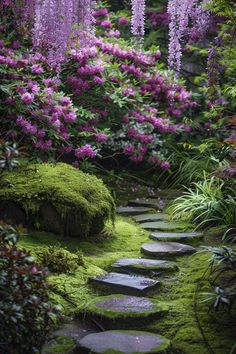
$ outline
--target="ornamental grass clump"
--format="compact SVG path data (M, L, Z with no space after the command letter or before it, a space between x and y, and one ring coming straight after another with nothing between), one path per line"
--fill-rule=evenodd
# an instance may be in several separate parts
M195 223L197 229L202 229L217 225L221 225L225 228L226 232L224 236L225 239L235 239L235 234L236 226L235 228L236 212L236 197L235 192L227 187L222 180L215 177L207 178L206 175L204 180L193 184L194 188L187 188L183 195L175 200L169 208L169 211L174 219L180 219Z

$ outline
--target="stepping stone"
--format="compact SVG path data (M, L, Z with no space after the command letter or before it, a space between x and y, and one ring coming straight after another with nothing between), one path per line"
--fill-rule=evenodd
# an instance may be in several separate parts
M89 279L92 284L102 285L110 289L113 293L128 294L140 296L146 295L147 293L160 287L160 282L156 280L151 279L139 276L133 276L125 274L111 272L105 275L99 276Z
M134 216L133 219L135 219L135 221L141 223L145 222L158 221L165 221L169 220L169 216L168 214L160 213L157 213L153 214L143 214Z
M158 198L171 199L175 199L179 197L183 194L183 191L178 190L174 190L162 189L164 190L156 191L154 195L150 195L150 198Z
M125 354L153 353L163 354L167 353L171 346L170 341L162 336L153 333L147 332L138 331L118 330L113 330L89 335L85 337L77 343L77 353L81 353L81 349L85 350L87 353L102 354L114 353Z
M141 223L141 225L140 226L146 230L156 230L165 231L178 230L183 230L189 227L189 225L185 223L181 222L169 221L157 221L155 222L149 222Z
M165 240L172 241L184 241L196 239L199 239L203 237L203 234L199 233L163 233L159 232L161 233L151 233L149 237L154 240L161 241Z
M116 212L119 214L134 215L146 213L153 211L153 208L142 207L138 206L139 207L134 207L130 206L124 207L121 206L116 208Z
M177 271L178 269L177 265L173 262L168 261L164 260L156 260L140 258L141 259L129 258L122 258L124 259L119 259L112 265L112 269L115 271L125 273L135 273L147 275L157 275L165 272L169 273L170 272Z
M137 200L133 200L129 201L129 205L132 206L148 207L153 208L157 210L162 210L166 207L167 203L166 201L155 199L135 199Z
M165 258L171 257L182 256L180 255L190 254L194 253L197 250L193 247L188 245L175 242L150 242L142 245L141 250L144 254L150 255L158 257L167 257Z
M115 294L116 295L105 296L97 298L90 302L86 308L86 315L87 313L91 316L95 316L99 318L103 318L106 320L112 320L112 321L121 319L123 321L125 320L129 322L131 318L132 319L152 317L160 317L168 312L168 305L143 297L129 296L125 295Z

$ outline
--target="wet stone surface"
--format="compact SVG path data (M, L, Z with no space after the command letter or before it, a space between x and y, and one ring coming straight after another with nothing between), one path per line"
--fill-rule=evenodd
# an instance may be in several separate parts
M103 300L96 302L96 307L101 308L109 311L109 310L113 311L129 313L129 312L142 313L148 311L152 311L155 307L151 300L147 298L143 297L128 296L116 297L114 294L112 297L108 297Z
M168 272L172 272L178 270L178 269L177 265L173 262L168 261L164 260L156 260L140 258L122 258L124 259L119 259L112 265L112 269L118 272L130 273L147 274L151 275L164 273Z
M187 240L198 239L202 238L203 235L200 233L171 233L165 232L167 233L156 232L158 233L151 233L149 237L154 240L161 240L166 239L171 241L174 240L180 240L184 241Z
M129 354L136 353L134 354L143 353L165 353L170 346L170 342L163 337L152 333L147 332L133 331L108 331L100 333L88 335L77 343L77 353L81 353L81 349L91 353L106 353L113 352L111 353Z
M157 210L163 210L166 206L168 204L167 200L157 199L151 198L149 199L138 199L129 201L129 205L132 206L149 207L153 208Z
M116 212L119 214L130 215L134 215L146 213L153 211L153 208L141 207L135 207L129 206L123 207L125 206L121 206L116 208Z
M132 276L125 274L117 273L109 273L105 275L95 277L90 279L90 283L98 285L102 285L108 287L111 292L115 293L128 294L141 296L146 294L150 291L158 289L160 285L159 281L139 276Z
M142 245L141 250L144 254L151 255L157 257L172 257L179 256L187 254L191 254L195 252L196 250L195 248L188 245L182 244L175 242L150 242Z
M133 219L137 222L141 223L145 222L158 221L165 221L169 220L169 216L168 214L160 213L156 213L154 214L143 214L134 216Z
M164 230L162 231L168 230L166 231L175 230L183 230L187 228L187 225L183 223L179 222L169 221L157 221L155 222L146 222L141 224L141 227L145 229L146 230Z

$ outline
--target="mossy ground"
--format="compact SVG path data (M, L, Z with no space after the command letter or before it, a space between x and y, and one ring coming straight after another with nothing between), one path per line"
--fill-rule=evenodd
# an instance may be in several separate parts
M234 343L236 330L236 322L232 315L209 311L207 306L200 301L204 298L198 293L197 309L195 306L195 295L198 284L200 284L199 292L205 292L209 290L208 282L202 282L202 276L208 264L209 254L205 253L196 253L198 254L177 258L179 272L163 276L161 291L155 295L155 299L166 302L170 307L169 313L160 319L146 323L144 330L158 333L171 340L175 349L174 353L197 354L208 354L209 352L201 331L213 349L215 354L228 354ZM148 241L148 233L135 224L131 218L118 217L113 237L104 235L103 239L92 238L82 242L74 239L64 238L50 234L37 232L31 233L21 239L20 246L33 250L49 245L59 243L73 253L80 249L84 254L85 266L78 268L75 274L51 274L49 278L50 283L56 286L58 292L50 294L53 300L62 305L64 314L69 316L80 313L90 301L102 293L87 285L88 277L101 274L105 271L109 271L111 264L119 258L128 258L141 257L140 247L143 243ZM60 353L67 354L63 349Z
M59 337L54 341L53 341L52 345L47 348L44 349L44 354L62 354L64 353L69 354L73 354L74 348L75 350L76 345L75 341L71 338L67 337Z

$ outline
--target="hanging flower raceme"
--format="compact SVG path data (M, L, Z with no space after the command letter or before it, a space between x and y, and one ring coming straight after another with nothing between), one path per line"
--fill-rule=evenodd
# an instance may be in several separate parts
M143 37L145 32L145 0L132 0L132 11L131 28L132 34L138 37Z
M81 39L85 37L84 32L88 35L92 30L93 19L92 8L93 0L38 0L36 5L35 14L35 21L33 35L33 41L34 47L42 51L48 59L48 63L53 67L59 66L61 62L65 60L66 51L73 45L73 40L78 39L79 41L81 36L80 47L84 46ZM84 34L80 36L80 32Z
M181 67L182 45L184 41L185 37L197 35L200 39L206 32L209 24L210 16L209 12L203 6L210 0L201 0L200 2L197 0L169 0L168 5L168 13L170 18L169 31L170 42L169 43L169 59L168 57L169 68L174 69L177 73L180 71ZM189 27L191 22L192 28Z

